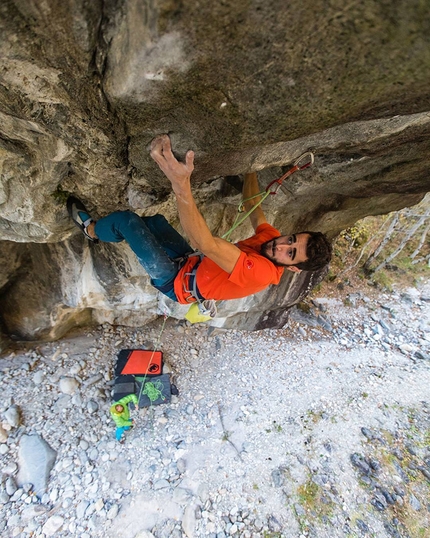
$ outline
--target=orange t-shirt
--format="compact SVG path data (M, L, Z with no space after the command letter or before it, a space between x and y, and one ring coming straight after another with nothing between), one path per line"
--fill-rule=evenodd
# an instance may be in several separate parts
M285 268L275 265L265 257L260 254L260 246L265 242L280 235L279 231L266 222L258 227L255 235L243 241L239 241L236 245L242 252L233 270L230 274L222 269L210 259L204 256L196 273L198 289L205 299L223 300L241 298L257 293L272 284L278 284ZM180 304L185 304L195 301L186 291L184 284L188 286L188 274L199 260L199 256L191 256L179 272L174 282L174 291Z

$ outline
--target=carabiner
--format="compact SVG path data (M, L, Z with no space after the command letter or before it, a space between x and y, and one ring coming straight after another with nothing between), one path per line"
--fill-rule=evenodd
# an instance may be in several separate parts
M300 156L298 158L293 164L293 165L298 167L299 170L302 170L310 166L314 163L314 154L310 151L304 153ZM301 161L307 156L311 157L310 158L309 162L301 166L298 166L299 165L300 161Z
M280 178L274 180L267 185L266 190L266 194L270 194L272 195L277 194L278 189L279 189L282 184L282 182L287 176L285 175ZM276 185L272 190L271 188L275 183ZM286 174L290 175L290 171Z

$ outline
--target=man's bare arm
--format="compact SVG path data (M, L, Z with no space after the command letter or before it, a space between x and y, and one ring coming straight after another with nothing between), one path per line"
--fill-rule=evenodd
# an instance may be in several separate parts
M194 152L188 150L185 163L179 162L172 153L169 135L163 135L153 140L151 147L151 156L159 166L171 183L176 197L179 216L182 226L192 246L200 251L227 272L231 274L240 255L241 251L232 244L220 238L213 236L200 212L197 207L191 191L191 174L194 168Z
M243 189L243 198L244 200L259 193L260 191L256 172L245 174L244 178ZM255 231L259 225L267 222L263 211L260 205L250 214L251 223ZM244 203L244 207L245 211L249 211L260 199L260 197L256 197Z

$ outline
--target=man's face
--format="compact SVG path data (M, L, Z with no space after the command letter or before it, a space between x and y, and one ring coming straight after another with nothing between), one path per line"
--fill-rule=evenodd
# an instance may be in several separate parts
M309 234L293 234L291 235L278 237L268 241L261 245L261 254L277 265L284 266L288 269L294 271L301 271L294 266L299 263L303 262L307 260L306 251L307 243L309 239Z

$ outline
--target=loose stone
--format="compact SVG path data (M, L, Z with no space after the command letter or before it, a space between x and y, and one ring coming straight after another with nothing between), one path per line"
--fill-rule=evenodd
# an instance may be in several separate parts
M420 511L421 509L421 504L417 498L412 494L410 494L409 497L409 502L412 509L416 511Z
M52 515L46 522L43 526L43 531L46 536L54 536L56 532L58 532L62 527L64 523L64 519L60 516L56 515Z
M4 443L7 441L8 437L8 432L4 429L2 425L0 425L0 443Z
M15 481L13 477L8 477L6 481L5 486L6 493L10 496L14 495L18 488Z
M20 408L16 405L11 405L13 406L9 407L5 413L5 417L8 423L11 427L16 428L20 425L21 413Z
M60 391L64 393L65 394L70 395L74 394L79 387L79 383L75 378L69 377L64 377L60 379Z

